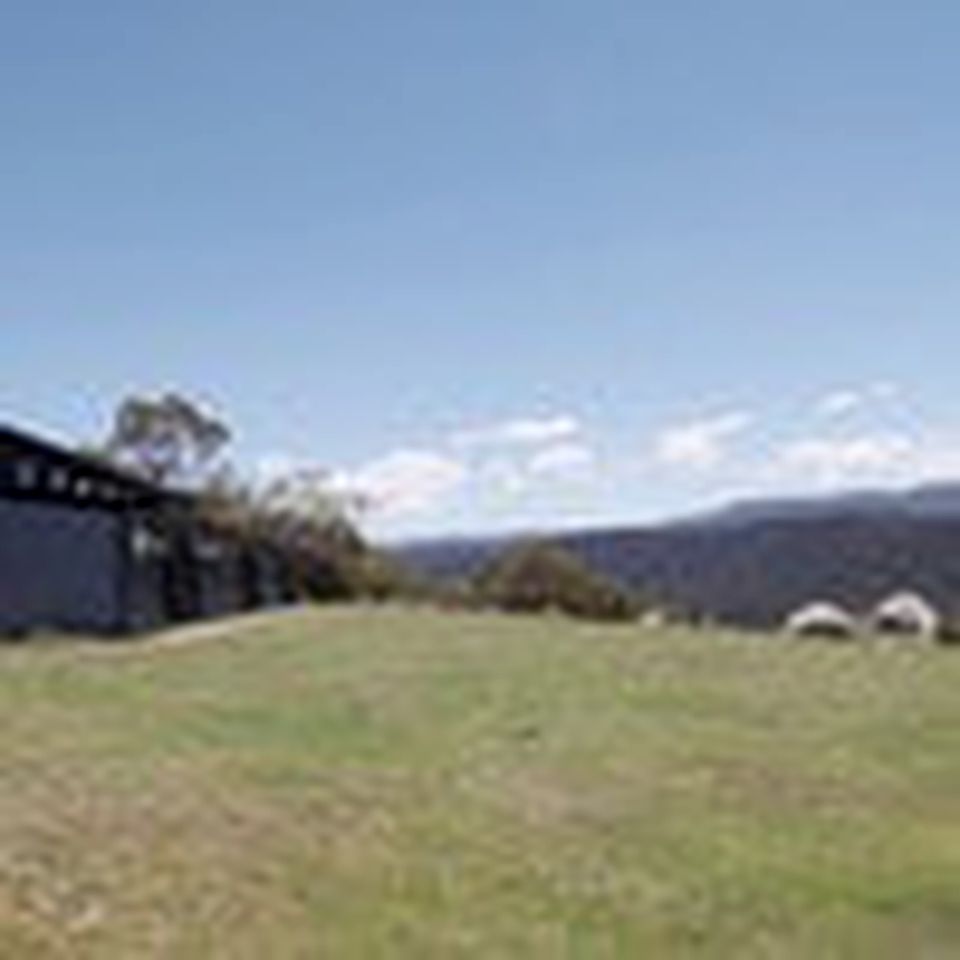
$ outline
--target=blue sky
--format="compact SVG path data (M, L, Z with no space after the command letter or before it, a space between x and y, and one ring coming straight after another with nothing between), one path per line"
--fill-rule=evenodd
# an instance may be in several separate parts
M382 506L367 522L378 536L643 519L700 509L728 496L960 476L956 359L960 352L960 125L958 118L960 6L949 2L701 2L354 0L31 3L6 2L0 42L0 308L2 416L69 440L95 437L124 392L175 387L217 405L238 428L237 456L252 470L315 463L330 467L336 486L367 489Z

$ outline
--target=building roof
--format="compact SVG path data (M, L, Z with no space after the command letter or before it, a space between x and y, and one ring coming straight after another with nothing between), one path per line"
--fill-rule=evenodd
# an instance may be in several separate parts
M182 500L184 495L166 489L90 455L76 452L27 432L0 422L0 495L14 499L50 500L99 506L146 505L172 500ZM31 478L34 482L29 482L6 467L23 462L32 463L43 470L44 476Z

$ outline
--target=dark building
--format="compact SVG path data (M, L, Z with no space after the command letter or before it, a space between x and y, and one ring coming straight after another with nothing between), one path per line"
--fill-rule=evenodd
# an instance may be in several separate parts
M296 596L294 568L289 558L266 543L254 544L204 523L192 497L162 489L90 457L81 456L17 430L0 426L0 634L19 634L38 630L79 631L101 634L123 634L181 621L283 603Z

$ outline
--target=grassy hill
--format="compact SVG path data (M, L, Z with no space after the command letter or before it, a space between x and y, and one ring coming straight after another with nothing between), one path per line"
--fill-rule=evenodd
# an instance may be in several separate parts
M0 649L0 952L10 958L427 958L849 958L954 957L960 937L960 650L858 647L488 616L333 610L204 627L133 646L34 644Z

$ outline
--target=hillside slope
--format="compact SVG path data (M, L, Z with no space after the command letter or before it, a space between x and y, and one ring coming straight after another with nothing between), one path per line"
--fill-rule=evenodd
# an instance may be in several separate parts
M679 525L658 530L606 531L557 538L601 572L687 609L725 622L757 627L775 627L791 610L814 599L828 599L858 610L867 610L893 592L908 589L924 594L953 619L960 605L960 521L897 516L842 514L808 519L770 520L735 525Z
M391 611L327 610L229 624L133 645L38 645L0 648L0 938L3 956L59 960L349 957L472 958L885 958L950 956L960 936L960 655L946 649L833 647L711 633L651 632L549 620Z
M864 610L893 592L908 589L924 593L951 618L960 614L960 488L943 485L902 493L863 493L823 499L743 503L712 514L659 526L601 530L543 536L574 551L600 573L693 613L742 626L773 627L795 608L814 599L827 599ZM417 570L432 578L453 578L473 575L505 542L450 539L406 546L400 555Z

